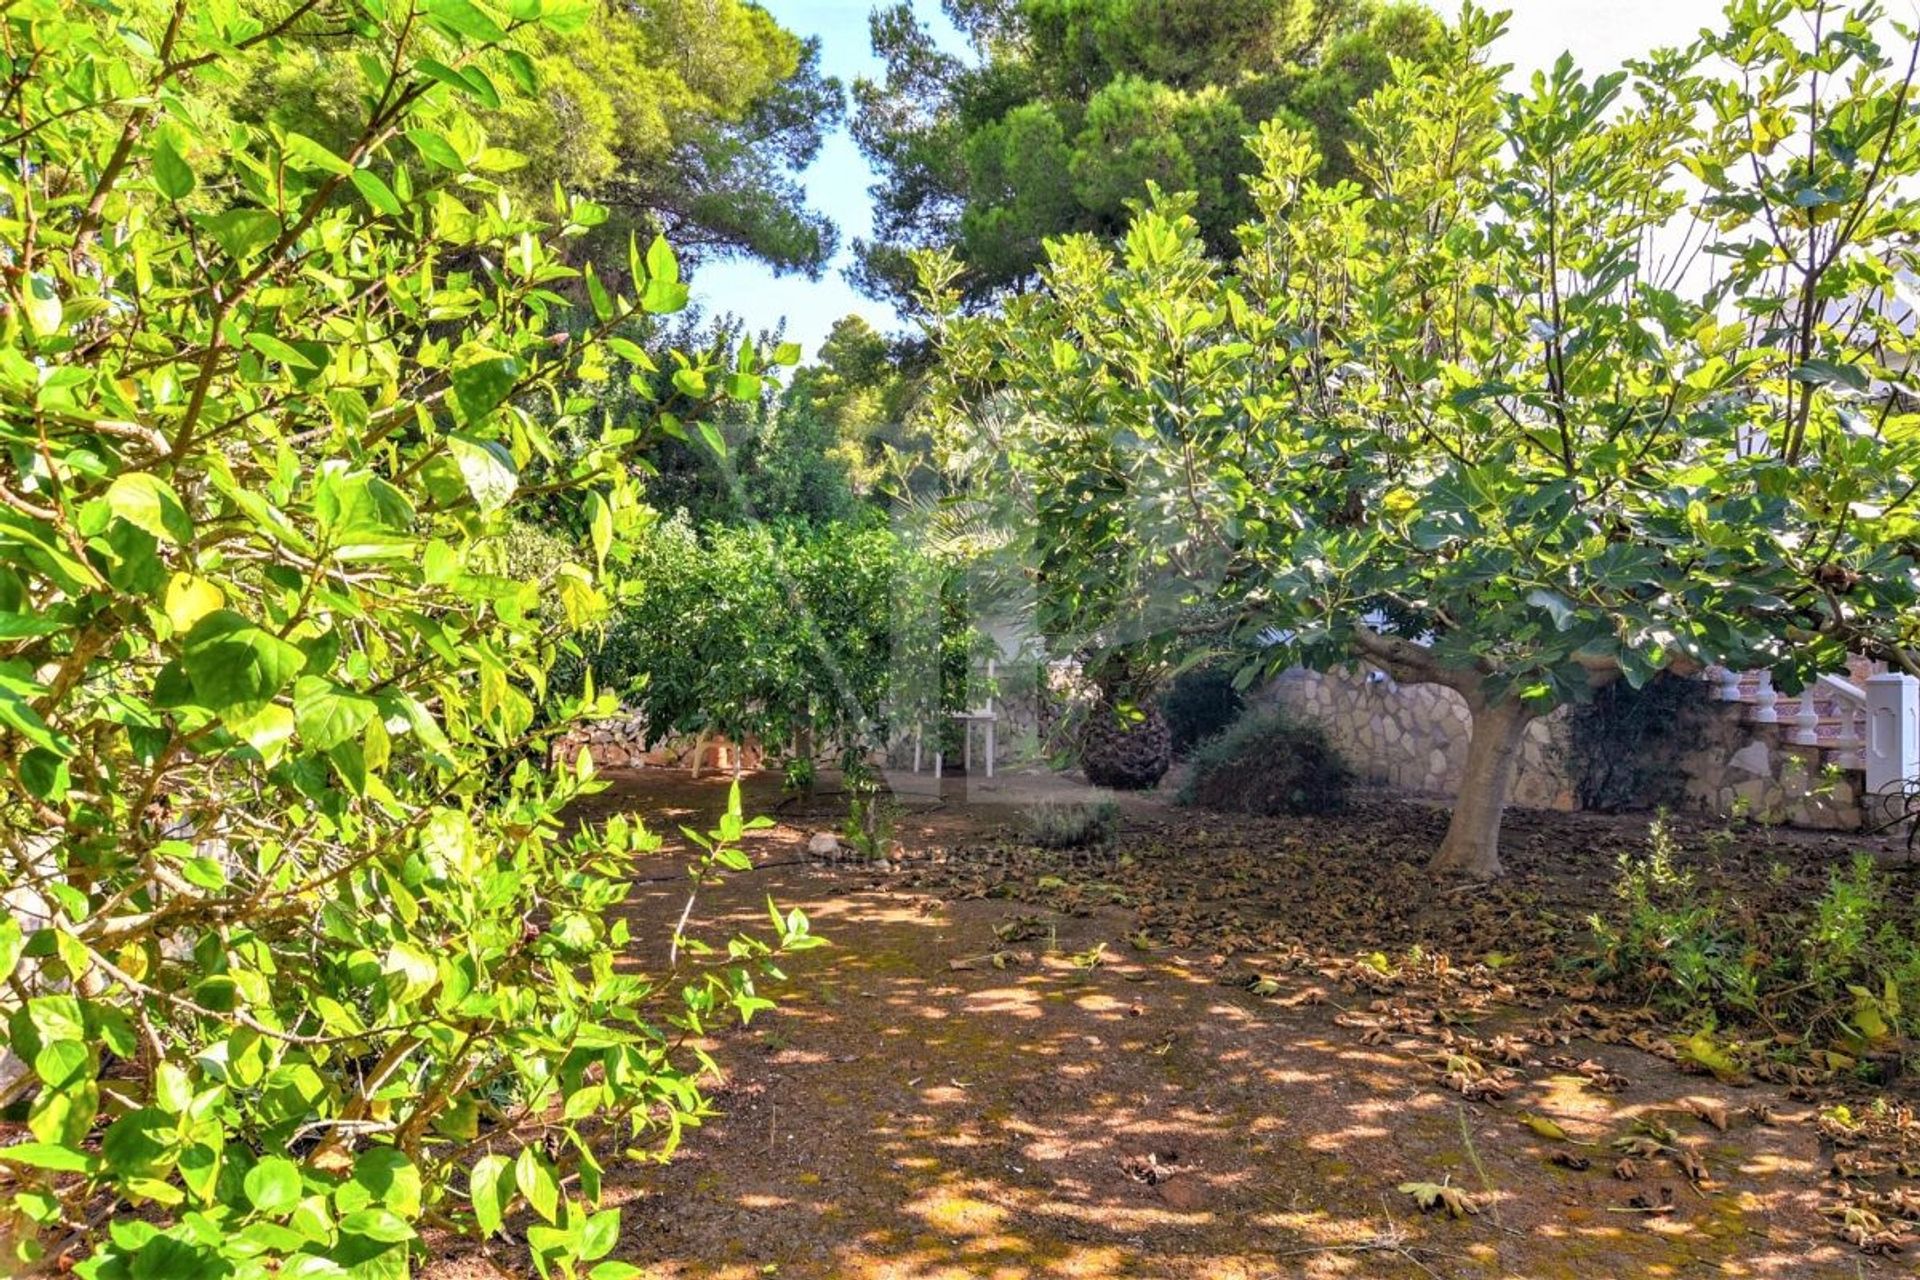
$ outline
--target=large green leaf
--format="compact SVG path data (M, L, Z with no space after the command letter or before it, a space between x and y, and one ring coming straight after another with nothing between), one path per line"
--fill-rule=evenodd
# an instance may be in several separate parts
M106 493L106 502L112 514L163 541L189 543L193 535L192 524L178 495L168 483L149 473L125 473L115 478Z
M303 742L312 749L326 751L344 742L358 739L377 712L377 706L372 700L353 693L324 678L302 675L295 683L293 696L296 725Z
M448 438L448 446L472 497L482 511L489 514L502 508L511 500L518 486L519 476L505 447L497 442L477 439L461 433L451 433Z
M462 350L456 358L451 375L456 399L467 422L476 424L506 399L523 373L523 366L517 358L483 346L476 346Z
M237 718L252 716L266 706L298 673L306 660L298 647L269 633L233 611L221 609L200 618L184 640L181 659L197 700L217 714Z

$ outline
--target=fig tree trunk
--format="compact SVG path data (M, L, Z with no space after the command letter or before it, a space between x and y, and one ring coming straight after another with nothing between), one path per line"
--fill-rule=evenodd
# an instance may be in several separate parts
M1518 700L1504 699L1489 703L1470 697L1472 720L1466 767L1445 838L1428 866L1433 873L1489 880L1502 874L1498 843L1501 820L1517 767L1521 740L1535 714Z

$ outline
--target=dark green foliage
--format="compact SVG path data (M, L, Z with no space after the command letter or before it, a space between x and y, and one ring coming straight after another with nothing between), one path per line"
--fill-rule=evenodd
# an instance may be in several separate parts
M1244 714L1224 732L1201 745L1193 754L1190 772L1178 795L1180 804L1262 816L1329 813L1343 808L1353 773L1317 726L1302 724L1272 709L1257 709Z
M876 746L917 718L931 727L966 701L965 679L980 637L967 623L964 595L943 590L949 576L940 565L910 550L887 528L847 522L820 528L705 526L674 517L637 539L620 606L590 657L596 688L617 694L659 735L712 731L782 747L801 734L822 751Z
M1575 707L1571 720L1571 762L1580 808L1603 812L1658 808L1678 803L1684 796L1685 777L1672 764L1695 735L1712 697L1709 688L1700 680L1663 673L1637 689L1620 680L1595 691L1592 701Z
M1182 673L1174 679L1162 702L1176 758L1183 758L1197 746L1228 728L1243 711L1245 698L1234 683L1234 671L1220 666L1206 666Z
M1256 166L1242 140L1266 120L1280 119L1312 129L1332 177L1354 176L1348 152L1352 106L1388 78L1392 57L1428 57L1440 25L1422 5L1352 0L1015 0L1004 4L948 6L953 17L988 57L977 66L941 51L904 2L875 12L871 35L885 78L856 84L855 137L880 174L875 241L860 244L862 286L878 295L902 297L911 278L904 257L911 248L953 243L968 266L967 293L978 301L1030 279L1042 262L1045 238L1078 230L1115 236L1151 181L1166 190L1198 192L1195 216L1215 254L1232 252L1232 229L1252 212L1243 179Z

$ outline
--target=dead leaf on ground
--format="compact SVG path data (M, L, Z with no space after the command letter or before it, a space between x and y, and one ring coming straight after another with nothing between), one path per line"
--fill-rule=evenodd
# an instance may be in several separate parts
M1477 1198L1447 1182L1436 1183L1421 1181L1402 1183L1398 1188L1401 1193L1411 1196L1422 1212L1442 1210L1452 1217L1458 1219L1479 1213L1481 1208Z
M1155 1187L1180 1173L1188 1172L1197 1166L1179 1164L1177 1152L1164 1153L1150 1152L1143 1155L1129 1155L1118 1161L1122 1172L1131 1180Z
M1666 1186L1660 1186L1656 1194L1638 1193L1631 1197L1624 1208L1612 1210L1618 1212L1634 1212L1655 1215L1662 1215L1674 1213L1677 1207L1673 1188Z

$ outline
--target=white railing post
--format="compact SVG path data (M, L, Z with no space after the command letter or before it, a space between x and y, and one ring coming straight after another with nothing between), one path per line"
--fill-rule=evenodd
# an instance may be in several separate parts
M1795 745L1818 746L1820 741L1818 729L1820 719L1815 699L1815 686L1811 683L1803 689L1799 697L1792 726L1787 739Z
M1870 796L1897 792L1909 780L1920 776L1920 680L1908 675L1889 673L1870 676L1866 681L1867 715L1865 755L1866 787Z
M1714 672L1717 699L1723 702L1738 702L1740 697L1741 673L1729 667L1720 666Z
M1776 705L1778 694L1773 688L1771 672L1767 670L1761 670L1757 675L1756 691L1753 704L1754 710L1748 718L1753 723L1777 723L1779 719Z

